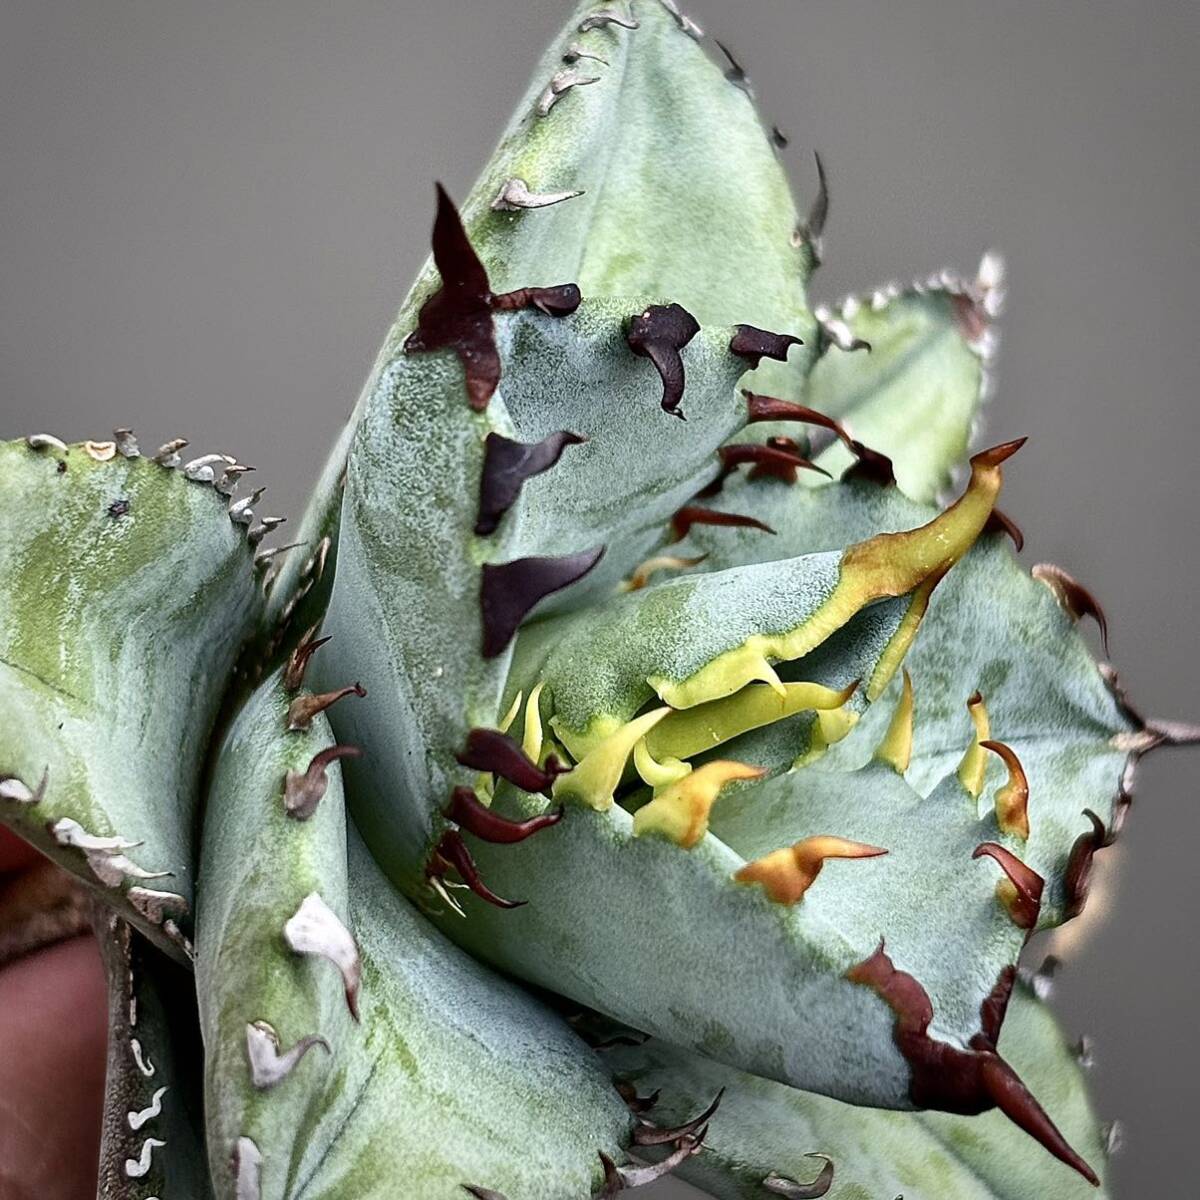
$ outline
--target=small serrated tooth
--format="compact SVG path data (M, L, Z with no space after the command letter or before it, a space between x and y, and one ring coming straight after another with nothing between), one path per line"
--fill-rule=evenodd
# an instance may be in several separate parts
M1091 1069L1095 1064L1094 1044L1092 1039L1086 1035L1082 1035L1073 1046L1073 1053L1079 1066L1085 1069Z
M512 211L545 208L555 205L584 194L582 190L568 190L537 193L531 191L526 181L518 176L507 180L491 204L491 208L496 211Z
M231 503L228 508L228 515L233 522L245 525L251 524L254 518L253 507L259 500L265 492L265 487L260 487L249 495Z
M137 439L130 428L118 428L113 430L113 438L118 452L125 458L136 458L141 456Z
M229 456L221 454L208 454L193 459L185 464L182 469L186 478L193 481L203 483L213 483L216 477L216 468L219 464L223 470L228 466L234 465L237 461Z
M850 295L843 300L841 306L841 314L843 319L849 321L857 316L861 308L861 300L855 295Z
M41 433L26 436L26 443L32 449L36 450L51 449L64 453L68 452L68 447L63 441L53 435Z
M286 521L286 517L265 517L256 525L250 527L247 533L247 538L252 546L256 546L275 528Z
M237 463L228 466L222 476L214 485L215 489L218 493L227 497L232 497L236 490L239 482L240 476L246 473L252 472L257 469L253 466Z
M328 1041L319 1035L308 1035L300 1039L288 1051L282 1051L278 1032L268 1022L259 1020L246 1025L246 1050L252 1085L259 1090L268 1090L276 1086L289 1076L309 1051L320 1045L331 1056L332 1051Z
M562 59L565 63L572 64L582 59L597 61L606 66L609 65L608 61L599 55L589 51L577 42L572 42L563 53Z
M314 892L308 895L283 927L284 941L295 954L322 957L336 966L342 976L348 1008L353 1018L358 1021L358 1002L361 983L362 965L357 945L351 933L318 893Z
M536 108L539 115L543 117L547 116L561 97L568 91L575 87L585 86L599 82L599 76L586 76L573 69L566 69L555 74L539 98Z
M871 306L873 310L877 312L883 310L887 307L889 300L887 293L883 289L879 289L872 294L871 301Z
M255 567L268 567L277 556L307 544L302 542L295 542L288 544L261 549L255 555L254 563Z
M95 461L104 462L112 460L117 455L117 447L114 441L102 441L86 440L84 444L85 453Z
M630 30L637 30L640 26L636 19L620 12L616 8L606 7L584 18L578 27L580 33L585 33L609 25L615 25Z
M829 307L825 305L820 305L814 310L813 315L818 322L824 323L829 321L832 317L832 313Z
M152 457L152 461L166 468L171 469L178 468L182 460L178 452L189 444L187 438L177 438L162 444Z

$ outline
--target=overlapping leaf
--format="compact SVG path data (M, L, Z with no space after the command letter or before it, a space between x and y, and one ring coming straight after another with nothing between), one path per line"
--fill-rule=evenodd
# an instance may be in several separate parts
M599 1149L620 1157L630 1118L587 1048L542 1006L466 957L443 938L393 890L354 834L347 849L339 767L318 761L325 788L313 805L287 806L304 792L311 762L332 742L323 715L307 731L287 731L291 695L273 678L251 700L225 738L212 787L204 843L207 885L199 914L198 983L207 1052L206 1075L209 1158L217 1196L246 1200L392 1197L398 1187L431 1200L453 1200L468 1182L536 1200L588 1199L600 1177Z
M257 620L259 596L246 529L233 518L252 519L246 506L228 511L227 483L239 466L223 456L204 456L181 466L177 447L167 447L159 462L139 455L128 433L115 442L64 444L42 438L0 445L0 571L5 583L0 603L0 819L117 905L122 915L170 953L185 957L195 877L191 832L209 734L239 650Z
M902 1195L908 1200L1011 1200L1052 1196L1063 1199L1105 1196L1053 1159L1033 1151L1026 1137L996 1112L969 1118L939 1113L906 1114L854 1107L724 1068L712 1060L652 1041L634 1046L619 1044L603 1053L615 1076L645 1097L661 1093L650 1114L665 1122L684 1118L691 1106L723 1087L726 1092L702 1152L679 1166L678 1174L720 1200L758 1200L768 1194L841 1200ZM1037 1092L1069 1138L1104 1175L1105 1136L1089 1104L1082 1069L1050 1013L1022 986L1015 991L999 1048Z

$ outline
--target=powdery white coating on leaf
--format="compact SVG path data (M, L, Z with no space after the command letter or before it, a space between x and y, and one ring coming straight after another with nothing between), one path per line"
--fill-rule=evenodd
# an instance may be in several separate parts
M123 886L127 878L169 875L183 902L190 902L193 884L192 823L201 762L233 661L259 610L249 547L227 518L222 496L145 458L116 454L100 462L77 447L60 460L18 442L0 444L0 570L6 582L0 606L0 775L47 783L41 801L26 808L0 804L0 818L93 888ZM82 833L103 837L115 833L138 849L77 848L57 842L48 831L60 821L73 822ZM177 958L184 953L151 918L110 894L129 919Z

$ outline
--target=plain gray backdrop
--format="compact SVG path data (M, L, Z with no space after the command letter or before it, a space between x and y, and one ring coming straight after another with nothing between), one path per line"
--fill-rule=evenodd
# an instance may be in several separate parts
M278 509L298 516L306 490L355 395L393 311L427 250L435 178L461 196L484 161L539 52L565 13L557 0L204 0L4 0L0 5L0 406L4 437L45 430L73 440L128 423L153 444L179 434L256 464ZM1197 718L1197 350L1200 184L1197 159L1200 11L1194 0L739 0L692 0L691 12L748 66L766 116L789 133L792 173L805 200L813 194L812 147L826 155L833 189L826 264L814 283L818 299L951 265L970 270L990 244L1007 253L1011 281L998 391L988 414L993 441L1024 434L1032 439L1008 473L1005 507L1027 531L1026 561L1057 560L1092 587L1109 611L1113 656L1135 698L1158 715ZM1115 1168L1118 1196L1194 1197L1200 1061L1195 1032L1200 757L1175 750L1144 764L1136 807L1121 844L1100 857L1117 880L1110 913L1077 938L1054 1000L1069 1029L1095 1038L1094 1090L1101 1114L1123 1120L1127 1145ZM656 1197L695 1195L670 1182Z

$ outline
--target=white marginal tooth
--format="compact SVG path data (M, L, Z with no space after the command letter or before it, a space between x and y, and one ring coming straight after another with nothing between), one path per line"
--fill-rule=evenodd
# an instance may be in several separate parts
M1006 265L1003 256L995 250L988 250L982 257L977 274L977 286L985 292L1001 288L1004 284L1006 273Z
M151 1167L153 1150L167 1145L164 1141L149 1137L143 1142L138 1159L126 1158L124 1165L124 1172L128 1178L142 1178L148 1174Z
M263 518L259 524L252 527L248 530L247 537L252 546L257 546L267 534L286 521L286 517L271 516Z
M162 878L172 875L170 871L152 872L143 870L125 856L124 851L135 848L141 844L118 837L107 837L87 833L79 823L69 818L62 818L50 827L50 831L59 845L80 850L84 854L92 872L105 886L116 887L127 880Z
M232 497L237 488L241 475L254 471L255 467L238 463L227 466L224 473L214 486L217 492L227 497Z
M234 1200L262 1200L261 1175L263 1157L255 1142L249 1138L244 1136L238 1138L232 1155L231 1164L235 1185Z
M612 24L631 30L639 29L639 24L635 19L620 12L612 7L607 7L585 17L578 27L579 31L583 33Z
M140 1042L137 1038L131 1038L130 1043L130 1048L136 1064L141 1074L147 1078L153 1077L156 1072L155 1066L143 1049Z
M223 471L228 465L234 465L235 460L221 454L208 454L196 458L186 463L183 467L183 473L185 477L196 482L209 483L214 481L217 473L215 468L220 465Z
M84 442L84 451L95 461L103 462L112 460L117 455L117 447L114 441L95 441L89 440Z
M183 438L176 438L160 446L151 460L169 469L177 468L182 461L178 452L188 445L188 440Z
M572 68L557 72L541 95L537 103L537 113L543 117L547 116L558 101L571 88L593 84L600 81L598 76L584 76Z
M43 774L36 791L31 791L23 781L15 777L0 778L0 800L8 801L31 806L40 803L44 795L48 777L48 771Z
M857 296L852 295L845 298L841 305L841 314L844 320L851 320L858 315L861 307L861 302Z
M932 290L942 290L943 286L941 273L933 273L927 277L926 282L927 287Z
M294 914L284 925L283 934L285 942L294 953L320 956L333 963L342 974L348 1006L353 1017L358 1020L358 998L361 981L361 962L357 946L351 933L318 893L312 892L304 899Z
M118 452L125 458L135 458L140 457L140 450L138 442L131 429L127 428L117 428L113 432L114 441Z
M818 322L824 323L829 321L832 315L831 311L826 305L821 305L815 309L813 315Z
M888 301L888 294L881 289L874 292L871 299L871 306L874 311L881 311L887 307Z
M1114 1119L1101 1127L1101 1135L1106 1156L1111 1157L1120 1151L1124 1142L1124 1128L1120 1121Z
M152 889L139 886L135 886L128 889L126 897L135 910L154 924L161 925L168 915L182 916L190 912L187 900L177 893Z
M162 1099L169 1089L164 1086L156 1090L148 1107L139 1111L130 1111L127 1115L127 1121L130 1129L136 1132L142 1128L147 1122L158 1117L162 1111Z
M228 514L231 520L238 524L249 525L254 520L253 506L260 500L266 489L263 487L256 490L251 494L230 504L228 508Z
M262 1090L267 1090L277 1085L285 1079L312 1048L320 1045L328 1055L331 1051L328 1041L317 1035L309 1035L300 1039L290 1050L281 1053L278 1032L266 1021L257 1021L246 1026L246 1048L253 1087Z
M584 194L582 190L570 190L535 193L530 190L525 180L518 177L508 179L490 206L495 211L511 211L549 207Z
M939 273L938 277L941 287L946 290L952 292L958 292L962 290L962 282L960 277L954 272L947 268Z
M28 435L26 441L28 446L32 449L37 450L50 449L65 453L69 450L67 445L57 437L43 433Z

